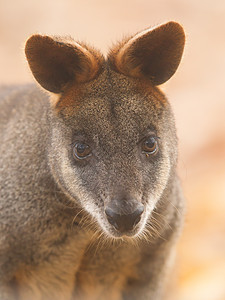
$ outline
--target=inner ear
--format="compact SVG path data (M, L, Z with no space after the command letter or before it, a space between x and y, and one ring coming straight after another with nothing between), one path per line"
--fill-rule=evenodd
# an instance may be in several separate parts
M54 93L59 93L63 92L66 86L72 81L79 83L90 81L95 78L101 68L102 60L103 60L102 55L95 50L82 46L74 41L68 41L58 38L53 38L48 36L34 35L26 42L25 53L31 70L35 78L40 85L47 90Z
M175 72L180 62L182 56L184 45L185 37L183 29L177 22L170 22L165 24L164 24L157 27L148 29L141 32L124 42L118 47L112 50L109 56L109 60L112 67L117 71L129 76L139 78L147 78L155 85L161 84L168 80Z

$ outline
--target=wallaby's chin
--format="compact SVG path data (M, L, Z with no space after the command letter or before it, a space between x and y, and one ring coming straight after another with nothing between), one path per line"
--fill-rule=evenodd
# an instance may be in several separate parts
M129 231L124 232L120 232L116 230L113 226L109 227L104 227L104 231L109 237L114 238L121 238L125 237L134 238L138 236L138 235L142 233L140 232L143 231L139 228L136 228Z

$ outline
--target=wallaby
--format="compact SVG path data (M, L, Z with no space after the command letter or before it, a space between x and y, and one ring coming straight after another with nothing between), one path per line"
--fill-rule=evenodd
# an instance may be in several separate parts
M36 80L47 92L33 85L9 87L2 87L0 95L0 172L0 300L67 300L71 299L86 300L162 300L168 271L171 263L178 234L182 226L184 202L176 173L177 151L177 140L173 114L166 98L157 86L167 81L175 72L181 60L185 38L183 28L177 22L169 22L153 28L147 29L117 44L105 58L95 49L69 38L53 37L42 35L33 35L26 41L25 52L30 68Z

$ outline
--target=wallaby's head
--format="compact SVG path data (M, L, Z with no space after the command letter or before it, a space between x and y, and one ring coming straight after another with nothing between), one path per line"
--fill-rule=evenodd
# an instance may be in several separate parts
M120 43L113 48L106 59L97 51L83 44L77 43L71 39L36 35L31 36L27 41L25 50L29 65L36 80L45 89L50 92L51 112L51 142L48 149L49 161L54 178L68 196L92 216L102 230L112 237L131 236L139 236L143 232L152 213L162 199L164 191L173 177L177 156L177 149L176 132L171 109L165 97L157 87L169 79L175 72L180 62L184 45L184 33L182 27L173 21L154 28L147 29Z

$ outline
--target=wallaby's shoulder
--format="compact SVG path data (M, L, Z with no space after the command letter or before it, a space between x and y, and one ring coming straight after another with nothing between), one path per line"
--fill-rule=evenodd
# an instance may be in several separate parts
M12 115L18 114L27 111L31 110L30 112L34 111L38 106L48 106L47 95L43 91L34 84L27 84L25 85L8 85L0 86L0 123L4 123L8 121Z
M38 88L36 84L30 83L32 84L14 85L0 85L0 105L4 105L6 103L14 103L18 102L23 101L27 98L28 101L30 101L28 94L36 94L37 96L41 94L40 93L44 94L44 92L42 92L40 88Z

